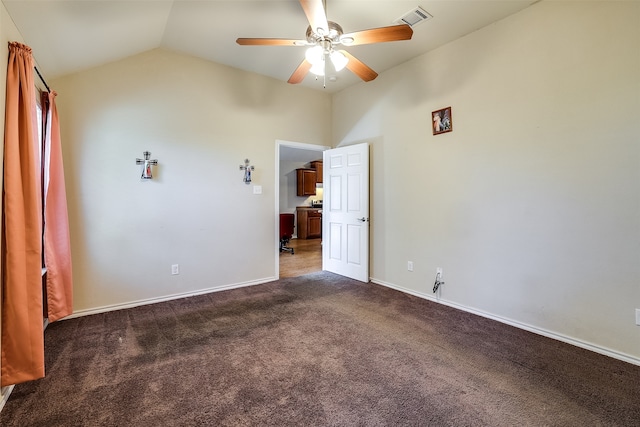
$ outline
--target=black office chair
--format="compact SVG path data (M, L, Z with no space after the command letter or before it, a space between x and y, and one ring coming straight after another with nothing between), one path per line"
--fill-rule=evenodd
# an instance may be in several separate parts
M280 252L291 252L292 256L294 253L294 249L286 246L290 241L292 237L294 229L294 213L281 213L280 216Z

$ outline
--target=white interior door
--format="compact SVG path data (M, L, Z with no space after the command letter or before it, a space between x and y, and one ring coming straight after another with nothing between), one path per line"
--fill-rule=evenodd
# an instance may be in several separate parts
M327 150L323 154L323 192L323 269L364 282L369 282L369 147L368 143L354 145Z

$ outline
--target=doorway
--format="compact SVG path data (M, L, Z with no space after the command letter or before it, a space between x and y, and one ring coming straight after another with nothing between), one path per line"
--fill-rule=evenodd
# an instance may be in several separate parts
M296 192L297 185L296 178L296 169L310 167L310 162L322 160L324 150L331 147L287 141L276 141L276 240L276 278L294 277L322 270L322 237L306 238L298 238L297 207L310 208L313 202L322 201L322 185L317 185L316 195L307 196L298 196ZM293 235L287 246L293 248L293 254L289 252L280 252L279 213L294 213L294 230Z

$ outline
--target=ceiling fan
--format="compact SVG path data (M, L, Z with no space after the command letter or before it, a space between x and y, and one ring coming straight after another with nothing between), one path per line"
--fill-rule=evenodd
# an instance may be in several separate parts
M345 33L340 25L327 19L323 0L299 0L309 23L306 33L306 38L302 40L271 38L239 38L235 41L240 45L293 46L308 46L304 59L289 78L288 83L295 84L302 82L305 77L309 72L321 76L326 75L327 58L337 72L345 67L366 82L374 79L379 75L372 69L345 50L336 50L337 45L351 46L393 41L407 40L411 39L413 31L409 25L402 24Z

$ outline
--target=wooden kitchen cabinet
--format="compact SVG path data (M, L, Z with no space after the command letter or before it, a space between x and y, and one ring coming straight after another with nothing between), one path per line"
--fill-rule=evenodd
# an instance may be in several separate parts
M316 195L316 185L317 173L315 169L304 169L296 169L297 189L297 196L307 196Z
M307 233L307 238L320 238L322 235L322 219L321 214L315 215L310 213L308 217L307 224L308 228Z
M310 164L311 168L315 170L316 172L316 182L319 183L323 183L323 161L311 161Z
M300 239L322 238L322 214L320 209L309 207L299 207L296 209L297 217L297 237Z

